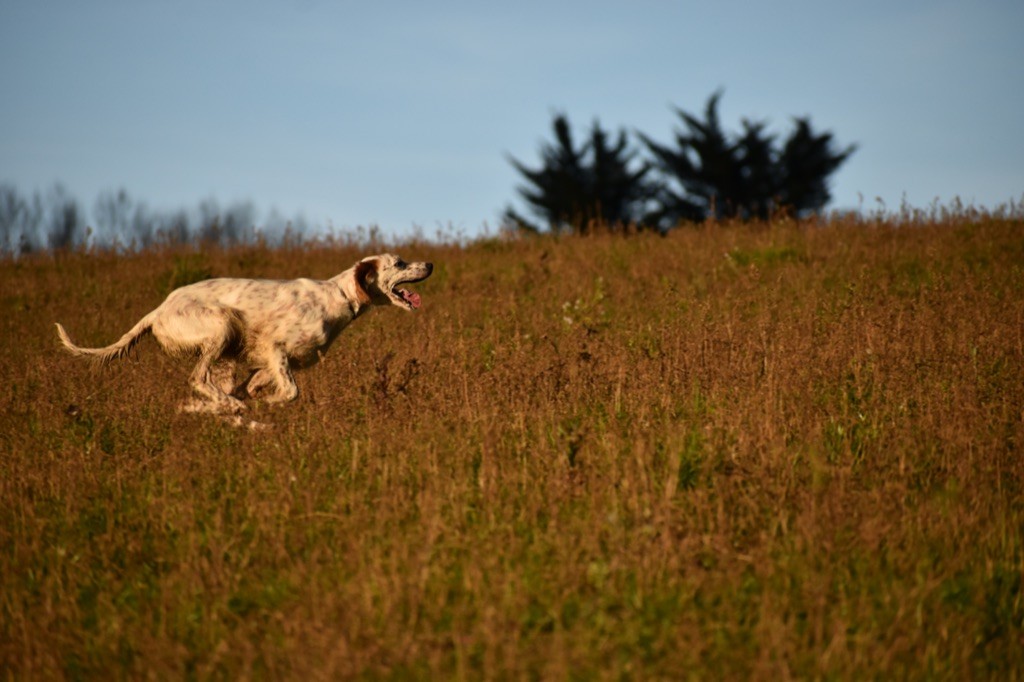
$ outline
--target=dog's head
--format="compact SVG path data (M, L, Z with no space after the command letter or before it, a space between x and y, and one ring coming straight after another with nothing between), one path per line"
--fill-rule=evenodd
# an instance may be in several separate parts
M385 305L389 303L409 311L420 307L421 301L420 295L401 286L419 282L430 276L433 268L432 262L417 262L407 263L394 254L381 254L365 258L356 265L356 281L374 305Z

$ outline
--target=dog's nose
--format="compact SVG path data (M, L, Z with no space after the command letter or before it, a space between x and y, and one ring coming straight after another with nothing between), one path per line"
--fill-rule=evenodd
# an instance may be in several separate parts
M428 275L432 273L433 268L433 264L430 262L426 262L425 264Z

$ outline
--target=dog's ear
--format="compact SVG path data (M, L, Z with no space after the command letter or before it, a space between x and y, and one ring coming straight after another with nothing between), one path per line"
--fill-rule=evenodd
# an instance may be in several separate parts
M359 304L369 304L372 298L369 288L377 282L379 261L375 258L361 261L357 264L355 271L355 279L357 286L357 293Z

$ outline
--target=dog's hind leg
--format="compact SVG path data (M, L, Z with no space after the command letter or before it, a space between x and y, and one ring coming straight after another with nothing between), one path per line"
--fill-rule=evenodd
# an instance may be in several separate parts
M180 406L180 411L228 414L234 414L245 410L245 404L231 395L232 387L226 385L234 379L234 358L223 358L222 367L213 367L239 338L243 323L238 312L228 307L216 304L201 304L193 300L174 301L170 299L153 314L153 334L164 349L172 353L198 353L198 361L189 378L189 385L194 395Z
M189 384L197 397L187 401L182 405L181 410L187 412L209 412L223 414L234 414L245 410L247 406L243 402L228 394L213 380L211 368L212 363L223 351L224 343L206 348L202 351L198 362L190 375Z
M258 372L244 366L244 364L231 360L220 359L211 366L211 381L226 394L241 400L249 397L246 388L252 378Z
M234 360L220 360L211 366L210 371L211 381L223 392L228 395L233 395L237 383L235 380L236 369Z
M257 397L269 403L293 401L298 395L299 391L292 374L286 354L282 351L274 350L268 357L264 366L253 374L247 383L246 390L250 396Z

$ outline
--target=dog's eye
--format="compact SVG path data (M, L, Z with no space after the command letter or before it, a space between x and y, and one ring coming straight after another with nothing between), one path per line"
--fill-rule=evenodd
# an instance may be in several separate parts
M398 260L395 264L396 267L400 269L405 269L407 264L402 260Z

